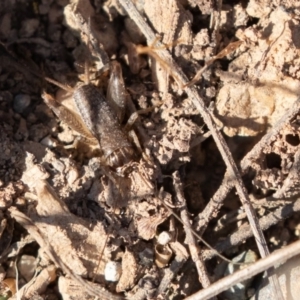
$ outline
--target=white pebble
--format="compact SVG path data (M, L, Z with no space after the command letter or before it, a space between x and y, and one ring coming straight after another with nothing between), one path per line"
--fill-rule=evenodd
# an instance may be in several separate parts
M45 146L50 148L54 148L57 147L57 143L56 140L49 136L46 136L46 137L42 139L40 143Z
M168 232L164 231L160 233L157 239L157 243L161 245L165 245L169 243L171 240L171 236Z
M111 261L106 264L104 273L106 281L117 282L119 279L121 275L122 271L121 263L112 261Z

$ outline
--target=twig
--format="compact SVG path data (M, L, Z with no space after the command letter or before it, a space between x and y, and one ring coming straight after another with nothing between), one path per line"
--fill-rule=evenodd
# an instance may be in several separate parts
M258 219L252 206L248 195L240 174L227 145L222 135L217 129L216 125L212 117L203 100L195 88L191 87L186 87L185 90L188 96L191 100L202 116L203 119L211 132L215 142L227 167L229 175L234 179L237 192L242 202L250 224L254 234L257 246L262 257L269 255L269 251L262 231L259 227ZM156 39L155 34L145 20L140 14L134 5L130 0L119 0L119 1L130 17L134 21L146 38L149 44L152 44ZM156 52L162 60L166 61L172 70L171 74L177 79L180 86L186 86L188 79L179 67L173 60L166 48ZM273 286L274 296L275 299L283 299L279 286L277 276L271 276L270 279L271 286ZM162 47L161 43L157 42L157 47Z
M231 287L266 270L272 266L280 264L293 257L300 253L300 240L287 246L282 249L276 251L267 257L261 259L253 264L230 275L214 283L209 287L196 293L189 297L185 298L185 300L205 300L217 295Z
M199 277L199 281L205 289L207 287L210 285L210 281L206 267L203 261L202 262L202 257L198 255L198 246L192 231L191 226L190 220L187 212L186 201L183 194L182 181L181 183L178 170L172 174L174 187L176 194L176 206L180 206L180 215L182 220L184 224L184 228L186 233L185 243L188 245L193 262L194 260Z
M270 227L287 218L296 212L300 212L300 198L294 202L287 205L279 208L275 211L261 218L259 222L260 226L262 230L266 230ZM214 247L217 251L222 253L232 247L240 244L249 238L253 236L250 226L248 224L240 227L236 232L232 234L227 238L216 244ZM211 259L215 255L215 251L209 250L205 250L202 254L204 260Z

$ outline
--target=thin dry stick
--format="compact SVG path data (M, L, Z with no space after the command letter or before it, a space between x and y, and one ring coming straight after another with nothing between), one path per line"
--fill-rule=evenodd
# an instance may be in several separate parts
M180 205L180 215L182 220L184 224L184 228L186 233L185 243L188 245L193 262L194 261L199 276L199 280L204 289L210 285L210 280L207 272L206 267L202 260L202 257L198 255L198 246L196 242L195 238L191 229L191 225L187 211L186 202L184 197L182 183L179 176L179 172L177 170L172 174L174 187L176 194L176 206Z
M185 298L185 300L205 300L217 295L233 286L266 270L272 266L280 264L293 257L300 253L300 241L297 241L281 249L274 252L266 258L261 259L253 264L230 275L214 283L209 287L196 293L189 297Z
M240 174L227 145L221 133L218 131L213 119L203 100L195 88L190 87L186 87L185 90L188 96L201 114L204 121L210 130L217 146L227 167L230 177L234 178L236 190L242 202L250 224L253 231L257 246L262 257L269 255L269 251L262 231L259 227L259 223L255 211L252 206L248 195ZM156 37L154 33L143 17L140 14L134 5L130 0L119 0L119 1L130 17L134 21L146 38L149 44L152 44ZM172 71L171 74L175 74L175 78L179 80L179 85L184 86L188 83L188 79L176 63L173 61L171 56L165 48L157 52L160 58L168 63ZM269 270L268 273L271 285L274 292L274 299L283 299L276 275L270 276L273 270ZM158 47L162 46L161 43L157 42Z
M260 226L262 230L266 230L272 226L285 219L289 217L295 213L300 211L300 198L294 202L279 208L273 212L261 218L259 222ZM253 236L253 234L249 225L245 224L227 238L216 244L214 247L218 252L223 252L229 249L234 246L238 245L242 243L247 239ZM208 250L204 250L202 253L203 259L206 260L210 259L215 256L216 251Z

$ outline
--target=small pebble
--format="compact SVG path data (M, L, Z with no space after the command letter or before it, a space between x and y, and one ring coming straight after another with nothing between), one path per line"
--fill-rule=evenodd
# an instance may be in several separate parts
M20 273L26 280L28 282L31 280L35 272L37 264L36 258L34 256L26 255L22 255L21 259L18 262L18 269Z
M56 140L49 136L47 136L41 140L40 143L45 146L50 148L54 148L57 147L57 143Z
M122 271L121 263L112 261L111 261L106 264L104 273L105 277L105 280L113 282L117 282L119 279L121 275Z
M157 239L157 243L161 245L165 245L169 243L171 240L171 236L168 232L164 231L160 233Z
M22 113L23 113L26 108L28 108L31 102L31 99L29 95L25 94L19 94L15 96L13 106L14 111L21 114Z

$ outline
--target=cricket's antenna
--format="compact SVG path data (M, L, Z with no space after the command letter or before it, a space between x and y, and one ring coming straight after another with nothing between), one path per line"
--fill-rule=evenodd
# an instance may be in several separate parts
M44 78L46 81L51 83L64 90L65 91L70 92L72 93L74 89L67 85L62 84L55 80L48 77L44 77Z
M85 84L89 84L90 82L90 77L89 66L89 62L87 59L85 62ZM90 48L90 43L91 27L91 20L89 16L88 21L88 28L87 41L86 43L89 50ZM86 56L89 57L89 55Z

